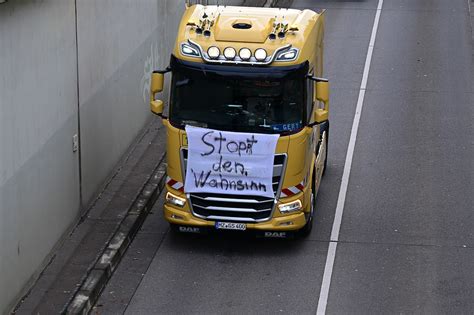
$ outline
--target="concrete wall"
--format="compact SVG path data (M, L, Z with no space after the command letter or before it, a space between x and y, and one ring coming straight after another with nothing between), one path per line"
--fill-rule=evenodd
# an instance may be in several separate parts
M79 212L79 154L72 152L72 136L77 133L77 91L75 29L74 20L74 0L40 1L16 0L0 4L0 313L5 312L11 303L40 265Z
M81 211L81 204L86 205L98 192L106 180L108 175L136 136L152 116L149 111L148 98L149 75L154 68L161 68L168 64L177 24L184 8L184 1L170 0L11 0L0 5L0 313L7 312L38 272L55 245L76 220ZM74 134L80 134L81 152L72 152L72 139ZM76 8L77 12L77 46L76 41Z

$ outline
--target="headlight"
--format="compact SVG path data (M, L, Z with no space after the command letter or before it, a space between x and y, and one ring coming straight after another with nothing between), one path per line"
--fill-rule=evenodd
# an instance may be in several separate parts
M231 47L228 47L224 49L224 52L223 52L226 59L230 60L234 59L236 55L236 51L235 49Z
M246 61L250 59L252 54L251 53L250 49L246 48L241 48L239 52L239 56L242 60Z
M194 57L200 57L201 55L199 51L196 47L189 45L191 44L186 43L182 43L181 46L181 51L183 55Z
M179 197L169 192L166 195L166 201L171 204L180 207L184 207L185 203L186 203L186 199Z
M292 48L288 50L280 53L279 53L276 58L276 61L290 61L295 60L298 54L298 50L296 48Z
M300 200L296 200L294 201L289 203L281 204L278 206L281 213L289 213L297 211L301 209L302 208L302 204Z
M255 57L257 61L263 61L265 60L267 56L267 52L262 48L260 48L255 51Z
M215 46L212 46L208 48L207 52L208 56L212 59L217 59L219 57L220 53L220 52L219 48Z

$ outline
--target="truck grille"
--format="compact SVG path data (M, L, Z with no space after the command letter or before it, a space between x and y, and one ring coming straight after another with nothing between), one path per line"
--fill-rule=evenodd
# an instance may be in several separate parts
M244 222L259 222L267 220L271 217L275 204L276 198L272 198L256 196L237 195L225 194L197 193L191 193L190 200L193 214L198 217L209 220L218 220ZM285 168L286 164L286 154L276 154L274 159L273 176L273 189L275 196L279 196ZM185 173L187 162L187 149L181 149L182 168Z

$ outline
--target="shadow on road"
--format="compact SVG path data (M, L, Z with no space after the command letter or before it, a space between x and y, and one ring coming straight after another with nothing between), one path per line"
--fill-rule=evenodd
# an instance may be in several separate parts
M203 254L214 254L218 252L224 253L225 256L229 256L238 255L239 257L252 256L272 256L279 257L283 255L293 255L302 249L303 239L280 239L260 238L244 233L234 233L224 232L208 234L188 234L171 231L169 233L169 243L175 251L191 251Z

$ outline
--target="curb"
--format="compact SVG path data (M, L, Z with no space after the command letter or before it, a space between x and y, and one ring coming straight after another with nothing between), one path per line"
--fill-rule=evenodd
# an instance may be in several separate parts
M94 264L89 270L85 278L70 300L64 307L60 314L88 314L97 301L102 291L108 282L119 263L122 257L128 248L163 189L165 184L166 164L163 156L150 177L129 209L127 214L118 227L99 257Z

